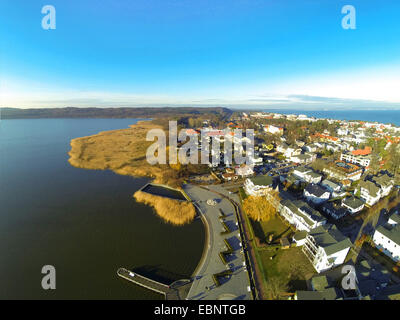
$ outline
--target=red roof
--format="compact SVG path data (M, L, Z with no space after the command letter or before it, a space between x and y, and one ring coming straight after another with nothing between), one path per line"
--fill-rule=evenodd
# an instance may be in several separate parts
M352 154L355 155L369 155L372 151L371 147L367 146L363 149L359 149L352 151Z

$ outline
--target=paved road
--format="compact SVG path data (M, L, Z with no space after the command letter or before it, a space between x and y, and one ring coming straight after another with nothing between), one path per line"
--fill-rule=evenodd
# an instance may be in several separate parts
M196 186L188 184L183 187L185 191L202 213L202 215L208 231L207 247L207 251L194 275L193 283L188 295L187 299L201 300L230 299L251 299L251 293L248 289L250 285L247 271L244 266L245 259L242 250L239 232L234 208L230 201L211 192ZM227 270L229 268L234 271L229 279L223 280L221 285L216 287L212 278L213 274ZM224 243L224 239L227 239L233 250L233 254L227 258L229 267L225 266L219 256L219 252L227 249ZM232 232L225 235L219 233L224 230L219 218L220 215L219 208L227 215L225 222ZM208 199L214 199L218 203L214 206L211 206L206 203Z

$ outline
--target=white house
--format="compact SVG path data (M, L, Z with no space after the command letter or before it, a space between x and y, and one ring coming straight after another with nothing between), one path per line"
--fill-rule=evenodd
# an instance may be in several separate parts
M308 152L315 152L319 149L318 146L317 146L314 144L309 144L304 146L303 145L303 149Z
M282 217L283 217L299 231L309 231L317 227L326 223L326 219L316 210L312 208L306 203L300 200L296 200L292 201L288 199L280 201L279 212Z
M328 190L328 191L332 193L335 192L339 192L341 188L342 187L338 184L333 182L333 181L326 179L321 182L321 186L322 186Z
M290 157L290 161L301 164L308 164L313 162L316 158L316 154L310 153L305 153L303 154L297 154L293 155Z
M265 175L263 176L259 176L248 178L246 180L244 184L244 188L245 192L249 195L256 196L263 196L270 192L272 189L274 180L271 176Z
M335 225L329 224L325 224L310 231L305 240L302 250L314 267L318 273L328 270L344 263L346 257L352 245L351 241L338 230Z
M360 195L360 196L369 206L373 206L375 204L380 200L381 196L381 189L372 182L367 180L368 181L361 181L359 185Z
M354 153L344 152L346 153L342 153L340 159L341 160L359 165L363 167L368 167L371 161L371 160L370 156L366 155L352 154Z
M282 135L283 134L283 130L285 130L281 127L279 127L271 125L267 125L264 127L264 131L272 134L278 134Z
M307 182L312 183L318 183L321 181L322 177L322 175L316 173L311 170L311 169L302 166L294 169L293 174L300 179Z
M398 223L393 227L389 227L379 226L376 230L374 234L373 241L378 249L380 249L388 256L396 262L400 261L400 225Z
M344 207L352 214L356 213L360 211L364 208L364 202L359 199L355 197L349 197L342 200L342 206Z
M245 165L235 168L237 176L245 177L250 176L254 174L253 167L248 165Z
M384 174L372 178L376 185L380 187L381 191L381 197L387 196L390 192L394 184L393 181L393 179L386 174Z
M278 146L277 147L277 151L283 154L285 157L290 159L292 156L301 154L301 149L290 146L289 146L285 143L283 143Z
M312 202L316 204L319 204L326 201L330 198L330 192L319 186L311 183L304 190L304 196L307 200Z
M396 225L400 224L400 215L399 215L395 213L391 215L388 219L388 223L393 226Z
M341 127L337 129L337 134L340 135L347 135L349 131L348 130L346 127Z

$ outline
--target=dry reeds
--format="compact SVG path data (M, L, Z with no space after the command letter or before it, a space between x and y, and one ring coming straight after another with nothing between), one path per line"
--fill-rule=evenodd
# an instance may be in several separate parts
M160 217L167 222L176 225L183 225L191 222L194 218L196 214L193 204L189 202L176 200L160 196L153 195L142 191L138 191L134 194L134 198L139 202L152 206Z

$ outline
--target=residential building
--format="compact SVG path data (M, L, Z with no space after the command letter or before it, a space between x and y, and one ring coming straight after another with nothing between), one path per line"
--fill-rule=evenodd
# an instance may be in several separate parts
M312 208L306 203L300 200L293 200L286 199L280 201L279 211L282 217L283 217L299 231L306 230L304 231L309 231L317 227L326 223L326 219L316 210Z
M232 173L225 172L227 173L224 173L221 175L224 180L226 181L230 181L234 180L233 181L238 179L238 176L236 174Z
M345 152L341 154L340 160L352 163L359 165L363 167L369 167L371 160L370 156L366 155L353 154L354 151L350 152Z
M294 300L313 300L311 301L320 300L341 300L342 296L338 288L331 287L320 291L312 291L300 290L296 291L294 296Z
M392 225L393 226L400 224L400 215L396 213L394 213L390 216L389 216L388 220L388 224Z
M309 201L313 202L314 204L318 204L322 203L326 201L330 198L330 192L323 188L318 185L310 183L304 190L304 197Z
M265 175L261 176L259 176L248 178L247 178L244 184L244 188L245 192L249 195L256 196L265 196L266 194L271 192L274 183L274 179L271 176Z
M328 191L332 193L340 191L341 187L339 184L335 183L334 182L327 179L326 179L321 182L321 186L328 190Z
M308 152L317 152L318 148L319 149L317 145L313 144L310 144L303 146L303 150L304 150Z
M373 237L373 241L378 249L379 249L396 262L400 261L400 224L396 224L393 226L380 226L376 229Z
M361 181L358 187L360 191L360 197L365 201L367 205L372 206L378 202L380 200L381 196L381 189L376 185L372 182L368 180L364 181Z
M346 208L351 214L354 214L360 211L364 208L364 202L361 200L353 196L352 197L348 197L342 200L342 206Z
M311 169L302 166L294 169L293 174L294 175L300 179L307 182L312 183L318 183L321 181L322 177L322 175L316 173Z
M264 127L264 131L268 133L282 135L284 130L284 128L283 127L279 127L271 125L267 125Z
M355 181L360 179L363 172L363 169L356 165L351 163L347 163L343 161L339 160L336 161L328 163L326 167L323 169L323 173L324 172L329 175L329 176L338 180L348 180Z
M321 205L321 210L325 213L329 215L334 219L337 220L343 218L348 212L346 208L334 202L326 202Z
M310 231L303 246L303 251L318 273L328 270L344 263L346 257L352 245L351 241L338 230L335 225L329 224L324 224Z
M300 164L309 164L316 160L316 154L310 153L303 153L305 154L300 154L292 155L290 159L292 162Z
M388 196L394 184L392 178L386 174L381 174L383 175L379 175L372 178L372 180L376 185L380 187L381 191L381 197Z
M254 173L253 167L248 165L243 165L241 166L236 168L236 173L238 176L245 177L253 175Z

